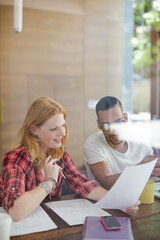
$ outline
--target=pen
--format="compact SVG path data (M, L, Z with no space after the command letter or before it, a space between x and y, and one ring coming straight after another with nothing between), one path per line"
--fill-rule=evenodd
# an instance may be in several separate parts
M60 170L59 170L63 177L66 179L66 177L62 171Z
M63 177L66 179L66 177L62 171L63 170L59 170ZM55 161L54 164L56 164L57 165Z
M63 170L59 170L62 175L65 180L66 178L66 177L62 171ZM55 161L53 164L57 165ZM52 159L51 157L50 160Z

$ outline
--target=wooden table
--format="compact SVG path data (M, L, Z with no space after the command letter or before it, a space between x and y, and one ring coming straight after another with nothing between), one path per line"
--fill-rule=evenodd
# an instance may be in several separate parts
M121 217L125 216L130 217L131 221L132 229L134 237L134 240L159 240L160 238L160 200L156 199L155 198L155 202L152 204L142 204L140 205L140 209L137 215L133 216L130 216L123 212L118 210L108 210L106 211L112 214L112 215ZM57 215L52 212L52 218L57 225L60 224L60 228L44 232L36 233L25 235L15 237L11 237L11 240L51 240L49 239L56 240L82 240L82 233L83 225L81 225L70 227L63 226L63 224ZM75 195L66 195L68 196L64 196L56 200L63 200L74 199L78 197ZM42 203L43 208L45 208L43 204ZM51 211L46 209L45 209L47 211ZM56 220L58 222L55 222L55 218Z

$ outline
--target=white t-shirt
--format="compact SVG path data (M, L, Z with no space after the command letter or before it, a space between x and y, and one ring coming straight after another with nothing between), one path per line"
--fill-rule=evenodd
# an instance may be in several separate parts
M128 149L125 153L121 153L117 151L109 146L102 131L98 131L92 135L85 141L83 149L84 151L84 158L88 176L91 179L95 179L90 169L90 164L92 164L104 161L107 163L111 170L113 174L121 173L127 165L128 166L132 166L137 164L143 160L146 156L154 154L151 146L143 144L138 144L131 142L127 141L128 145Z

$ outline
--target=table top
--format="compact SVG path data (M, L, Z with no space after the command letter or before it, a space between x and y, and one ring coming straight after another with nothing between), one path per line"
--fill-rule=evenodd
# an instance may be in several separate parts
M160 239L160 200L156 199L155 200L153 204L142 204L141 203L139 212L135 215L134 216L130 216L127 214L119 210L112 210L106 209L107 212L115 216L120 217L129 217L131 221L132 228L134 239L135 240L156 240ZM82 235L83 225L74 226L70 227L66 226L63 223L62 219L61 219L52 211L52 218L58 227L58 229L42 232L29 234L20 236L12 237L11 236L11 240L47 240L51 239L58 240L82 240ZM62 200L75 199L78 197L77 196L73 194L71 195L62 196L60 199L55 199L58 200ZM42 206L46 212L51 210L45 209L45 205L42 204ZM46 200L49 201L51 200Z

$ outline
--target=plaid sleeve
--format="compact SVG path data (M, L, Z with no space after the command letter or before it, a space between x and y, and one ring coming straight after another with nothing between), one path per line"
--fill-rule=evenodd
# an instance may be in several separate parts
M2 177L2 193L3 197L2 202L2 206L8 213L9 208L13 206L14 202L21 194L25 192L25 175L23 171L20 166L16 165L17 164L11 165L13 164L8 164L3 168Z
M63 161L65 161L65 165L63 169L64 175L65 173L66 178L65 180L67 184L75 193L80 195L81 197L86 198L89 193L99 185L96 181L92 180L90 180L83 174L79 171L73 162L71 158L68 154L69 153L65 152L63 157Z

